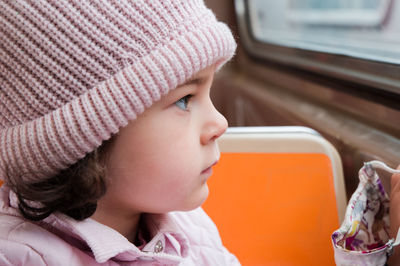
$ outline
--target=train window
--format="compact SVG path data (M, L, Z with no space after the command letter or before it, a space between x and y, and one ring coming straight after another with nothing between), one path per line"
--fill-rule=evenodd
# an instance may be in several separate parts
M326 74L362 83L366 85L376 87L400 95L400 26L400 4L394 0L286 0L276 1L254 0L237 0L236 5L241 33L245 38L245 45L250 53L311 70L318 69Z

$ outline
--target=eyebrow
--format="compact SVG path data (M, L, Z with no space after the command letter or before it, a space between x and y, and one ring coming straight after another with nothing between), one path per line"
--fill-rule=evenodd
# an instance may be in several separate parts
M203 77L194 77L190 79L183 83L181 86L189 85L193 84L197 84L201 82L203 79Z

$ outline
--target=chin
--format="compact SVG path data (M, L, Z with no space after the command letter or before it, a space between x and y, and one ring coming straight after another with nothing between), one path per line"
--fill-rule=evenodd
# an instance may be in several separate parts
M196 209L202 205L208 197L209 193L209 189L206 183L200 188L202 189L198 190L196 194L192 194L190 198L187 198L185 202L182 202L182 204L176 205L175 204L175 208L174 208L169 211L190 211Z
M196 209L202 205L208 197L209 193L208 187L209 186L205 185L205 188L201 195L200 194L196 201L193 202L192 206L187 209L187 211L193 210Z

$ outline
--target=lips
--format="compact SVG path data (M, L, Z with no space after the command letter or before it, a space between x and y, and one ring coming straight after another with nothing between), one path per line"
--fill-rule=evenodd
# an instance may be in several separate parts
M213 173L212 172L212 166L216 165L218 162L218 161L217 159L214 163L202 171L201 174Z

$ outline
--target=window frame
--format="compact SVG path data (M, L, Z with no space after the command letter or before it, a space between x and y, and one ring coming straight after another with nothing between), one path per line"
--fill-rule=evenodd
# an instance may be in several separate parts
M374 27L379 25L383 21L387 18L389 9L391 6L393 0L381 0L378 10L373 11L366 9L359 10L355 12L353 9L329 9L319 10L318 14L315 14L315 9L310 9L304 10L292 8L293 9L288 9L288 20L293 23L298 23L312 25L324 25L347 26L351 26ZM288 0L291 1L298 1L296 0Z
M254 35L251 28L251 20L249 14L248 0L234 0L240 38L246 52L253 57L260 58L309 71L338 79L352 82L387 93L398 96L400 95L400 65L357 58L348 56L308 50L298 48L282 46L277 44L267 43L257 39Z

